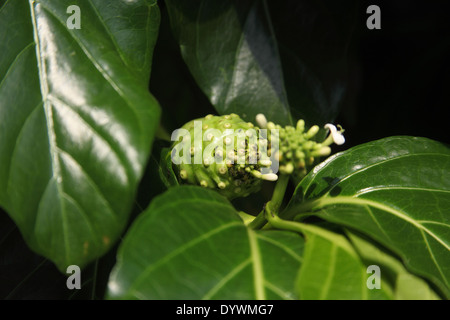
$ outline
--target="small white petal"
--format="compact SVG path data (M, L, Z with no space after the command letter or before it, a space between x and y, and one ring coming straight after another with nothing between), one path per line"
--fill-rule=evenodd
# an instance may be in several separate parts
M275 181L279 178L278 177L277 175L273 173L268 173L270 174L263 174L262 177L263 180L271 181Z
M334 143L338 145L341 145L345 143L345 138L342 134L341 132L337 131L336 127L332 124L329 124L329 123L324 126L325 129L329 129L333 139Z
M258 123L259 127L263 129L267 127L267 121L266 117L262 114L257 114L256 117L256 122Z

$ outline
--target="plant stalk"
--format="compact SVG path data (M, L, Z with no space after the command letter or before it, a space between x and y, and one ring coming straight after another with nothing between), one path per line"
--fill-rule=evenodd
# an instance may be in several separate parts
M285 174L280 174L270 201L266 203L263 209L248 226L252 229L256 230L260 229L266 225L267 221L265 214L266 208L270 207L270 212L278 212L279 209L283 201L286 190L289 180L289 175Z

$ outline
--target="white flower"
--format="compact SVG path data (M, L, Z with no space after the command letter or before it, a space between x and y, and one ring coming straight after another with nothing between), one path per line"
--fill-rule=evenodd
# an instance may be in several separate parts
M260 128L265 129L267 126L267 120L265 116L263 116L265 115L260 113L256 115L256 121L257 123Z
M329 129L332 137L335 144L340 145L344 144L345 142L345 138L340 130L339 132L336 127L332 124L329 124L329 123L324 126L325 129Z

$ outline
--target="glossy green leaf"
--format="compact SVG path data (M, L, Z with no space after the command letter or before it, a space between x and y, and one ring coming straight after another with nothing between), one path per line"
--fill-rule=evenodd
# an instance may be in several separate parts
M278 231L252 231L246 227L233 207L226 199L214 191L194 186L171 187L166 193L154 199L147 210L138 217L126 235L118 251L117 264L112 271L108 287L108 297L114 299L294 299L294 279L300 264L303 245L302 237L294 233Z
M68 265L76 264L82 267L108 250L125 227L136 189L146 164L160 112L158 105L147 89L153 48L159 23L159 12L155 1L116 1L112 3L98 0L82 1L38 1L6 1L0 9L0 113L0 202L19 227L28 245L36 252L52 260L62 272ZM68 29L66 22L73 13L67 13L70 4L80 7L81 29Z
M449 289L450 273L450 149L445 145L425 138L405 137L390 137L361 145L332 156L312 170L298 186L293 199L282 216L286 218L295 215L315 215L332 222L350 227L368 236L391 250L401 258L410 271L431 281L448 297L450 293Z
M395 296L396 300L436 300L440 299L439 297L424 280L409 273L401 273L397 278Z
M197 83L220 114L238 113L245 121L254 121L256 114L263 113L272 121L282 124L291 124L291 117L283 80L283 74L277 46L269 11L265 1L239 1L201 0L189 1L171 0L166 2L174 34L179 43L182 55Z
M357 252L366 264L375 265L380 268L380 273L383 284L382 286L388 285L391 289L396 300L435 300L440 298L433 290L425 280L409 272L398 259L384 249L356 234L347 230L346 234L350 239Z
M391 299L393 296L389 286L381 285L378 289L371 286L373 280L370 273L346 237L338 233L326 229L320 226L293 221L284 220L277 217L269 218L269 222L273 227L285 230L289 230L301 233L305 236L305 247L300 271L296 280L296 290L300 299L309 300L360 300Z
M372 274L367 272L367 267L360 260L353 250L347 251L340 245L320 237L313 235L310 240L308 255L305 255L305 267L301 269L297 283L300 297L303 299L316 300L320 299L333 300L367 300L392 299L391 292L386 290L386 285L380 285L380 288L369 288L367 284Z
M355 250L352 248L347 239L340 235L334 234L325 230L320 230L318 233L314 232L304 232L307 238L305 249L304 259L297 282L297 287L300 298L308 300L345 300L388 299L392 297L382 284L379 289L376 288L368 289L367 282L371 274L367 272L367 267L361 261Z

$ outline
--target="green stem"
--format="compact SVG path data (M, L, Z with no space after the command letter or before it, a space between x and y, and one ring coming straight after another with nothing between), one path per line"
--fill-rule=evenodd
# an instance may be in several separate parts
M320 237L327 240L331 243L338 245L342 249L348 252L348 253L357 257L356 253L353 247L350 243L343 241L342 235L336 233L315 225L302 223L301 222L284 220L279 217L271 212L267 210L266 216L270 225L277 229L283 230L287 230L297 232L302 234L307 237L313 235Z
M313 212L315 207L318 205L318 200L314 200L312 201L308 201L298 206L295 206L295 208L290 210L286 210L280 214L280 218L284 219L285 220L296 220L301 217L306 217L314 214Z
M248 224L248 227L254 230L257 230L262 228L267 222L266 218L265 217L265 206L264 209L256 216L252 222Z
M283 200L289 180L289 175L285 174L280 174L278 179L271 199L265 206L265 207L248 226L252 229L257 230L262 228L267 222L265 215L265 211L270 207L270 212L278 212Z
M266 213L266 217L269 223L275 228L283 230L288 230L298 232L300 233L311 232L315 234L321 234L321 232L320 228L315 226L302 223L295 221L290 221L282 219L277 215L269 209Z
M280 174L272 196L272 199L266 204L271 207L270 208L272 212L278 212L279 209L283 201L286 190L289 180L289 175L285 174Z

